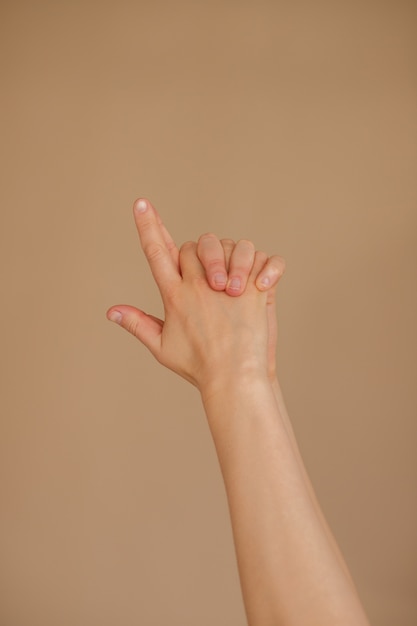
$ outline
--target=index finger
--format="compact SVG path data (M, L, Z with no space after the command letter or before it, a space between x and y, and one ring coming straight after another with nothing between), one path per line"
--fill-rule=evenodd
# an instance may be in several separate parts
M181 280L178 268L175 263L168 246L166 239L166 235L161 227L157 214L150 202L144 198L139 198L134 203L134 216L136 225L140 239L142 248L149 264L152 274L160 290L162 297L171 284Z
M170 253L174 263L174 266L179 270L179 250L169 232L163 223L161 218L158 212L155 207L152 207L156 215L158 223L162 232L164 239L166 245Z

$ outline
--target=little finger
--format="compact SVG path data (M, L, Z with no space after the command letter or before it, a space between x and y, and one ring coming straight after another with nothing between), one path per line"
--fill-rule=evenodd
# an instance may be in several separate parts
M264 291L275 287L285 271L286 264L284 258L275 254L274 256L268 258L264 266L256 277L256 286L259 290Z

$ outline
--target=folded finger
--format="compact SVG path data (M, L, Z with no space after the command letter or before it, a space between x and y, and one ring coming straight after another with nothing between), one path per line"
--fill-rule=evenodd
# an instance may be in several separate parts
M256 285L259 290L264 291L275 287L285 271L286 264L284 258L278 255L273 256L268 258L263 268L261 269L256 278Z
M248 282L255 284L256 279L259 274L262 270L266 263L267 263L268 257L265 252L261 251L256 251L255 257L251 271L248 280Z
M226 267L227 273L229 270L229 265L231 256L236 243L233 239L224 238L220 240L223 248L225 260Z
M187 241L181 247L179 253L179 261L181 274L183 279L187 280L199 278L206 278L205 270L198 257L197 252L197 243L191 241Z
M249 276L253 266L255 258L255 248L253 243L247 239L238 241L231 254L228 271L228 282L226 288L227 295L236 296L241 295L245 290Z
M197 246L197 255L205 271L208 283L213 289L221 291L225 289L227 282L227 269L225 260L225 256L222 244L215 234L210 233L200 236Z

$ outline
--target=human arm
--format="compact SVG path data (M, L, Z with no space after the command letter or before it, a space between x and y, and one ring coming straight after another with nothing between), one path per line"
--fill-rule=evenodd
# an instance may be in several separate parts
M277 254L269 258L265 257L265 262L255 279L255 283L258 289L267 292L268 342L268 375L279 411L288 436L289 443L292 447L295 459L317 516L338 561L352 587L352 591L356 595L356 590L345 561L341 552L323 514L304 464L287 410L277 374L276 357L277 331L276 301L275 294L278 283L285 271L285 260ZM197 252L205 271L208 282L213 288L220 289L214 280L215 273L226 272L226 291L232 296L238 296L244 293L249 277L253 253L250 248L251 243L245 240L235 241L228 239L219 240L216 236L211 233L199 237ZM238 290L230 288L234 283L239 285Z
M284 259L276 254L271 257L263 255L264 262L255 280L256 288L267 293L268 344L267 365L269 378L280 413L307 489L318 515L342 567L354 587L348 568L331 530L324 516L302 458L291 421L285 403L284 398L277 374L276 353L278 331L276 309L276 290L279 282L285 271L286 264ZM221 290L221 286L215 283L215 275L224 274L225 278L223 289L231 296L238 297L244 293L252 267L255 251L252 242L245 240L236 241L229 239L218 239L212 232L201 236L198 241L197 252L200 261L203 265L208 282L213 289ZM239 285L239 289L233 289L236 278Z
M254 282L264 262L262 255L256 254L245 292L239 298L232 298L226 293L217 293L209 287L197 251L197 245L189 242L179 250L177 265L153 212L148 204L146 212L134 214L142 245L164 302L165 320L159 320L127 305L114 306L107 312L110 318L118 311L121 316L118 322L145 344L159 361L197 386L201 394L223 475L228 499L244 600L250 626L358 625L367 624L361 605L318 515L305 481L268 373L268 294L257 289Z

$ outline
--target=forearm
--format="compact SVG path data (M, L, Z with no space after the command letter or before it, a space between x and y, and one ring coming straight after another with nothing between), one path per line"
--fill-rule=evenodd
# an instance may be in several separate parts
M356 594L356 589L348 569L346 563L332 532L325 518L317 498L312 484L305 467L296 439L292 424L287 411L281 387L277 377L272 381L272 386L279 412L285 425L289 439L300 468L304 481L324 530L327 534L329 541L332 545L333 549L337 555L340 565L344 570Z
M204 253L204 241L213 242L213 236L203 237L199 245L189 241L177 250L150 203L144 199L139 199L134 205L135 219L142 246L163 299L165 319L161 320L134 307L122 304L108 310L108 317L135 335L160 363L194 384L200 389L223 475L228 499L244 599L250 626L364 626L368 623L335 543L328 530L301 460L279 387L269 381L274 370L276 325L273 287L267 291L259 289L255 282L267 265L267 257L245 241L239 242L228 257L224 255L221 267L244 273L241 292L218 293L208 285L201 259L212 268L213 252ZM223 255L222 247L217 240L215 247ZM284 268L281 259L277 266Z
M299 626L317 624L321 626L356 626L368 624L349 577L340 563L340 557L325 529L309 486L282 408L269 381L260 377L234 376L216 387L216 392L201 393L218 456L226 488L243 594L250 626Z

